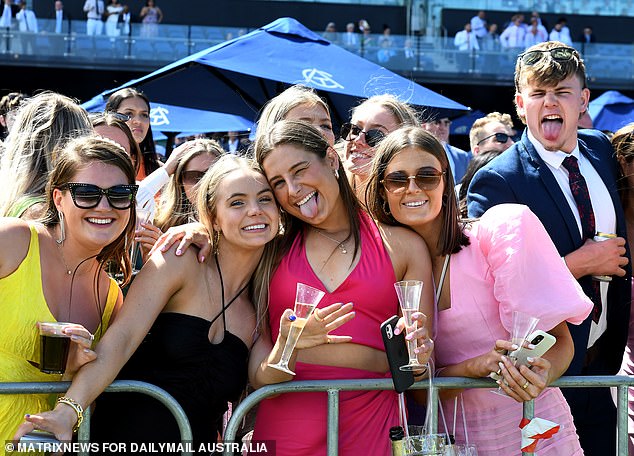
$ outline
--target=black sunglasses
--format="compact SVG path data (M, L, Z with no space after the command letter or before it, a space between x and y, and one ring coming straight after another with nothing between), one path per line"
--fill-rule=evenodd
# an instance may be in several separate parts
M389 174L382 180L380 182L388 192L396 194L403 193L409 186L409 182L413 179L417 187L425 191L430 191L437 188L441 180L442 176L446 174L446 172L437 170L432 167L426 167L420 169L415 175L409 176L400 171L394 172Z
M62 190L67 188L70 192L75 206L82 209L89 209L97 207L104 195L112 208L120 210L129 209L133 204L138 189L138 185L118 185L105 189L92 184L80 183L67 183L58 188Z
M342 138L348 141L356 140L362 132L365 136L365 142L371 147L376 147L379 143L386 135L382 131L377 129L373 129L365 131L357 125L349 123L344 123L341 128L341 138Z
M205 174L205 171L192 170L188 170L181 173L182 177L182 183L190 185L195 185L202 179Z
M476 145L479 145L485 141L493 137L495 137L495 141L499 143L504 144L508 141L510 137L508 134L502 133L495 133L493 134L488 136L479 141L478 141Z
M524 64L529 66L534 65L538 62L548 53L549 53L552 59L559 62L563 62L571 60L575 56L579 56L575 49L567 47L558 47L553 49L543 50L535 50L522 53L518 57Z

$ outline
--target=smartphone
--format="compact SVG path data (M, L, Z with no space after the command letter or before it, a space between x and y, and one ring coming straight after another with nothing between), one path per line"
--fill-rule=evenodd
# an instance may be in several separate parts
M406 365L409 361L409 357L405 340L405 331L395 336L394 330L398 321L399 317L396 314L381 324L380 328L390 369L395 391L400 393L408 389L414 382L413 372L400 370L400 366Z
M514 361L516 366L525 365L530 367L527 358L531 357L535 358L543 356L556 342L556 338L548 333L540 330L536 330L528 336L527 340L535 347L532 350L527 347L520 347L519 349L512 352L507 355Z

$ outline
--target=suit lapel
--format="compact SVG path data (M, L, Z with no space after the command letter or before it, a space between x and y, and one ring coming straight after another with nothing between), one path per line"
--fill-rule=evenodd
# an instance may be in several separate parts
M569 234L577 246L581 242L581 238L576 220L572 211L557 181L548 166L541 158L528 138L526 132L522 136L520 148L520 155L524 155L524 160L527 164L526 169L527 173L531 174L541 180L544 186L553 200L556 209L565 221Z

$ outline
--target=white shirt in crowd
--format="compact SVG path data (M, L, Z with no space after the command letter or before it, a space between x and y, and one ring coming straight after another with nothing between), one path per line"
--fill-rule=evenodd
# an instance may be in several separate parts
M456 33L454 40L454 45L461 51L469 51L473 49L479 50L479 45L478 41L474 32L468 32L467 30L463 30Z
M526 29L520 25L512 24L505 29L500 36L500 41L503 48L516 48L523 47L526 31Z
M29 32L38 33L38 26L37 19L33 11L28 9L22 9L15 15L19 25L19 30L22 32Z

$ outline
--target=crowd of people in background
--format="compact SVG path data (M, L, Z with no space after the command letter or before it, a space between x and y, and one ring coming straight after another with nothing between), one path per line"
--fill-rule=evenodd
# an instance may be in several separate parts
M150 123L150 99L138 89L126 88L111 94L102 113L89 114L72 99L50 91L30 96L16 92L0 98L0 315L0 382L73 381L65 395L0 395L0 440L11 440L36 429L51 431L59 440L70 440L82 421L84 410L96 402L91 434L99 442L179 442L179 428L166 409L141 395L101 394L115 378L156 383L179 401L190 421L195 444L216 442L224 436L223 417L246 389L295 380L389 379L390 371L379 326L400 310L393 283L402 280L422 280L425 284L414 319L415 357L431 368L414 370L417 382L429 376L495 378L505 398L481 389L454 390L440 397L446 422L456 422L460 401L465 429L442 430L475 443L481 456L520 453L522 404L535 399L537 416L555 421L562 429L537 447L540 455L600 455L616 453L616 409L608 389L557 389L550 386L563 375L634 375L634 320L630 315L632 278L634 122L609 136L584 124L590 98L585 66L563 17L549 31L537 12L513 15L501 34L481 10L454 36L457 51L514 49L516 125L510 113L491 112L472 123L467 151L450 144L450 116L422 111L387 93L361 100L336 132L328 103L308 87L290 86L263 105L255 134L234 131L178 139L174 150L160 158ZM276 442L277 455L312 455L326 452L327 393L279 394L260 403L251 438ZM389 429L399 424L399 396L393 391L342 392L339 398L338 454L390 455ZM408 57L385 23L378 38L363 18L339 34L335 22L328 23L322 37L351 50L375 49L378 63ZM521 366L508 359L514 310L540 318L537 327L557 338L553 349ZM68 321L71 349L65 374L45 374L39 368L37 322ZM301 281L326 293L307 323L289 362L296 375L275 370L294 320L295 285ZM124 35L128 8L117 0L85 0L87 34ZM164 14L152 0L140 12L145 37L155 37ZM14 19L31 32L36 16L23 5ZM412 394L406 400L425 408L425 395ZM592 27L585 27L579 41L593 43ZM629 424L629 445L634 455L634 425ZM630 392L630 420L634 423L634 393ZM468 72L470 62L457 58L457 65ZM598 233L608 233L610 238L597 243ZM63 19L63 4L54 4ZM396 331L406 329L401 317Z

